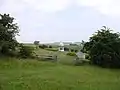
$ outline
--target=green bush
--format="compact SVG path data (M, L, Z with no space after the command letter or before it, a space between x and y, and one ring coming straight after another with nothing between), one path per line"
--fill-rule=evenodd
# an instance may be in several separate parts
M48 48L48 46L44 44L40 45L39 44L39 48L43 49Z
M71 49L71 52L74 52L74 49Z
M92 34L94 35L90 37L89 41L84 44L82 52L83 51L85 53L89 54L90 58L90 63L96 65L103 67L112 68L120 68L120 35L119 33L115 33L111 31L112 30L108 28L104 26L104 27L99 30L94 34Z
M28 46L24 46L22 45L21 44L19 53L20 57L25 58L29 58L33 56L33 51L34 51L33 47Z
M47 47L49 48L54 48L51 46L51 45Z
M87 54L84 56L86 57L84 58L89 60L90 58L91 57Z
M19 27L16 25L18 24L13 21L15 20L13 16L12 18L9 14L0 14L0 54L7 56L9 56L11 54L12 55L11 51L12 52L14 52L16 47L18 46L18 43L16 39L16 35L18 35L19 31Z
M18 51L17 50L15 51L9 51L8 54L9 57L18 57L19 55Z
M76 53L72 52L68 52L67 55L72 56L76 56Z
M69 51L69 48L65 47L64 46L64 51Z
M75 50L75 52L78 52L78 50Z

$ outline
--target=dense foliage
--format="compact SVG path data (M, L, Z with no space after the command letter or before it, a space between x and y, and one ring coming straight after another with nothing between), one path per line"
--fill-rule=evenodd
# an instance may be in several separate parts
M25 46L21 44L20 46L20 50L19 53L20 57L24 58L28 58L33 57L34 51L33 53L34 49L34 48L29 46Z
M48 46L44 44L40 44L42 45L39 45L39 48L43 49L48 48Z
M34 41L35 46L36 45L39 45L40 41Z
M4 15L0 14L0 53L6 55L8 55L9 52L14 51L15 51L15 50L18 45L18 43L15 37L19 32L19 29L16 23L14 23L14 19L12 16L11 18L9 14L2 14Z
M24 46L18 43L16 39L16 35L18 35L19 31L19 26L18 28L17 23L14 23L14 18L12 17L8 14L0 14L0 53L1 55L14 56L29 57L30 57L33 51L30 47Z
M69 48L65 47L64 46L64 51L69 51Z
M108 28L104 26L103 27L103 28L99 30L94 34L92 35L94 36L90 37L89 42L87 42L85 43L82 51L83 51L89 54L91 62L91 64L100 65L98 66L106 67L117 68L119 67L120 69L120 37L119 39L120 34L118 33L113 33L112 30L111 30Z
M49 48L53 48L50 44L48 47Z
M74 52L68 52L67 55L70 56L76 56L76 53Z

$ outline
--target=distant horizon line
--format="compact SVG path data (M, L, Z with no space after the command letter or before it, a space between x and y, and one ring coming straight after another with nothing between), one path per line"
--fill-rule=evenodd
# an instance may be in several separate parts
M45 44L50 43L61 43L59 42L68 43L82 43L79 41L54 41L56 42L52 41L54 42L39 42L42 43L47 43ZM23 42L17 41L20 43L30 43L30 44L35 42L33 41L34 42L26 42L28 41L25 42L21 41ZM39 41L40 40L36 40L34 41Z

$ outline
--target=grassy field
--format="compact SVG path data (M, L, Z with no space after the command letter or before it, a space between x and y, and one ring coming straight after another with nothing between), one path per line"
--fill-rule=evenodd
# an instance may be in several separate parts
M57 52L41 49L36 49L36 54L41 55L41 54L45 55L46 54L50 54L54 55L54 54L58 56L58 62L54 62L42 61L27 59L21 59L5 58L1 58L0 61L0 90L120 90L120 70L112 69L105 69L93 66L85 65L79 66L75 66L73 65L73 61L74 57L68 56L67 56L65 52Z
M67 57L66 52L60 52L58 51L56 52L43 49L36 49L35 51L37 55L57 55L58 59L58 63L59 63L67 65L72 65L73 63L74 57L68 56Z
M78 66L66 65L58 63L45 62L41 61L33 60L25 60L7 59L0 59L0 90L120 90L120 70L118 70L112 69L114 70L100 68L86 65L84 66Z

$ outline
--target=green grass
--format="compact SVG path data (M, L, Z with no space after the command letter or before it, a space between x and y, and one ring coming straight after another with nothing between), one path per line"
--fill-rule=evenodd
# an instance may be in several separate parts
M112 69L105 69L97 67L85 65L86 66L81 66L65 65L57 63L45 62L34 60L26 60L8 59L0 59L0 90L120 90L120 70ZM63 55L62 55L64 59L67 58Z
M46 48L45 50L57 52L58 50L58 48Z
M64 64L67 65L72 65L73 63L74 57L68 56L67 57L66 52L62 52L56 51L58 52L52 51L51 51L43 49L36 49L36 51L35 51L37 55L57 55L58 57L58 63Z
M64 46L70 49L79 50L82 48L79 46L74 46L70 45L66 45Z
M73 65L73 61L74 57L66 55L66 52L55 52L42 49L36 49L36 54L40 55L53 54L51 55L56 54L58 57L58 62L50 62L44 61L46 62L34 60L25 60L9 59L1 58L0 61L0 90L120 90L120 70L112 69L108 69L91 66L87 65L81 66L75 66Z

